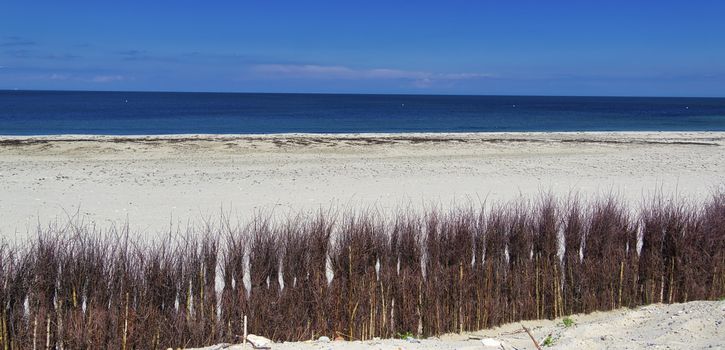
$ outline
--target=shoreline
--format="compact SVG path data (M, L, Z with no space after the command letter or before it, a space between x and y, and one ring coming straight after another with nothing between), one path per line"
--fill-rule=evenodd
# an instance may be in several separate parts
M490 138L494 136L503 137L520 138L526 136L535 136L558 135L562 136L581 135L606 137L623 136L627 137L636 136L667 136L690 137L698 135L709 135L725 137L725 131L712 131L705 130L701 131L513 131L479 132L374 132L352 133L256 133L234 134L207 134L203 133L173 134L53 134L27 135L0 135L0 140L25 139L40 139L61 141L80 140L102 140L125 139L132 140L155 139L189 140L200 139L268 139L292 137L327 138L331 139L344 138L365 138L372 137L379 138L434 137L447 138Z
M714 146L725 146L725 132L697 132L681 131L673 132L663 131L661 132L486 132L464 133L354 133L332 134L296 133L262 134L180 134L158 135L83 135L73 134L22 136L0 136L0 155L6 148L61 143L149 144L160 143L170 144L234 142L240 144L271 143L277 146L305 146L318 145L335 146L347 144L352 145L415 144L432 143L436 144L457 143L489 144L494 143L546 143L599 144L626 145L630 144Z

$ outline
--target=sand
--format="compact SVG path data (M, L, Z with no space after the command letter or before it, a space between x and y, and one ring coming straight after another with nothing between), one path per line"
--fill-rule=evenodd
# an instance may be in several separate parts
M55 136L35 137L0 137L0 234L5 237L23 238L52 221L66 222L69 218L103 227L128 223L133 231L149 235L219 217L222 212L242 222L258 211L282 215L332 208L373 208L387 214L396 208L465 205L513 199L518 196L533 197L547 190L566 197L571 191L589 197L611 192L637 205L659 191L699 200L725 184L725 132L658 133L494 133L446 134L268 135L227 136L195 135L152 137Z
M483 350L536 349L532 339L524 330L524 326L530 331L532 336L543 349L725 349L725 301L696 301L680 304L655 304L632 309L620 309L607 312L597 312L587 315L583 314L568 316L573 323L566 327L562 319L525 321L509 324L493 329L461 334L451 334L424 339L389 339L362 341L323 341L289 342L272 344L270 349L329 350L341 349L350 350L430 350L434 349L451 350ZM196 350L217 350L221 349L238 350L245 349L240 343L228 347L221 345ZM545 347L547 338L551 338ZM247 344L246 349L252 349Z
M521 196L531 198L549 190L563 198L575 191L585 198L612 193L636 206L659 191L698 201L725 187L725 133L704 132L686 133L522 133L216 136L196 135L153 137L52 136L42 137L0 137L0 237L7 240L31 238L38 225L71 220L98 225L101 229L126 223L140 235L150 235L219 217L222 213L242 221L261 211L282 216L328 208L371 208L388 214L401 207L421 210L432 205L449 206L509 201ZM565 329L560 321L524 321L539 341L551 333L555 347L571 349L724 348L725 302L693 302L685 304L647 306L642 308L572 316L577 325ZM419 344L401 340L320 343L316 342L276 344L275 349L484 349L480 338L490 337L505 342L506 348L533 349L531 342L517 323L492 330L421 340Z
M597 312L586 315L573 315L569 318L575 323L568 328L563 325L562 319L527 321L509 324L493 329L470 333L445 335L440 337L412 341L390 339L371 341L334 342L324 343L320 341L276 344L271 349L299 349L303 350L342 349L358 350L367 349L394 350L413 350L436 349L450 350L501 349L501 347L485 347L482 339L492 339L502 343L504 349L535 349L533 342L523 330L522 325L526 326L538 342L542 343L545 338L550 335L552 339L551 346L542 347L546 349L725 349L725 301L697 301L688 303L667 305L659 304L645 306L635 309L620 309L608 312Z

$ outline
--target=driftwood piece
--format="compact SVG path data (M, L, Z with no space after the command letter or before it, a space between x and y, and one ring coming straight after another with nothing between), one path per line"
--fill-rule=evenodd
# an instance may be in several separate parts
M529 330L529 329L522 325L522 327L526 332L529 336L534 344L538 350L542 350L540 346L533 336Z

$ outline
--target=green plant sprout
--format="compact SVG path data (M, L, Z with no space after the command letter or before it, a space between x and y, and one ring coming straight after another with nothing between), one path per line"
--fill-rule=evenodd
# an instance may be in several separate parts
M544 340L541 345L547 347L553 346L555 340L554 339L551 335L550 333Z

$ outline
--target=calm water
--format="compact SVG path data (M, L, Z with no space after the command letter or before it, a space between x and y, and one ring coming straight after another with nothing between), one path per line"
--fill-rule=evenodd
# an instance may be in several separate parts
M700 130L725 131L725 98L649 98L473 96L382 95L184 93L0 91L0 135L95 134L129 135L146 134L225 133L229 134L306 132L311 133L529 131L691 131Z

